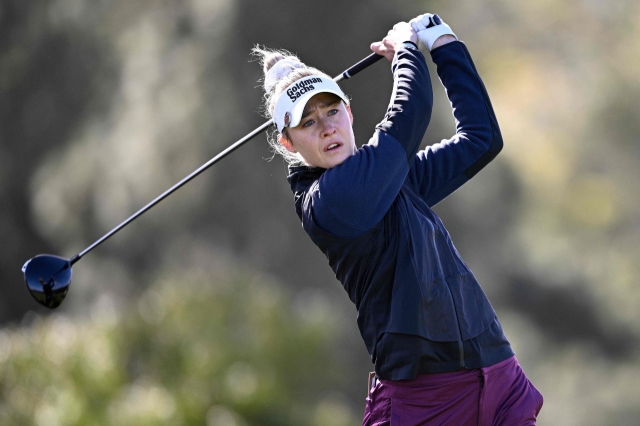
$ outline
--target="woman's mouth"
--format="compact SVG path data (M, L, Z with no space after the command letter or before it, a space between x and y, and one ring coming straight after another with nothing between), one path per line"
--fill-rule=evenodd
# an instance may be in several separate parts
M331 143L325 148L325 152L329 152L337 149L343 145L339 143Z

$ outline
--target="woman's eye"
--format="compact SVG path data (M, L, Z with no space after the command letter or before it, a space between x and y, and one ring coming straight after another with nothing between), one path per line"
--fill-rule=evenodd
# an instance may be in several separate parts
M328 115L333 115L337 114L339 110L337 109L331 109L328 113Z
M303 123L303 127L308 127L313 124L313 120L307 120L307 121Z

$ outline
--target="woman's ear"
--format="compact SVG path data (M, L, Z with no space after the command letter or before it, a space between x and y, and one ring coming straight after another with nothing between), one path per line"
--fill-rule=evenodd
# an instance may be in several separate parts
M350 105L348 103L346 106L346 109L348 113L350 120L352 126L354 121L354 120Z
M290 140L284 134L280 133L278 136L278 140L281 145L284 146L286 150L293 153L297 153Z

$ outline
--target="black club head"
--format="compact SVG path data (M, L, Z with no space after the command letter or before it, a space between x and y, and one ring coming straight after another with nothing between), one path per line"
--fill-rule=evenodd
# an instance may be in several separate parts
M27 286L32 296L41 304L52 309L58 307L62 302L67 294L72 275L71 265L69 260L58 256L50 255L38 255L26 262L22 268Z

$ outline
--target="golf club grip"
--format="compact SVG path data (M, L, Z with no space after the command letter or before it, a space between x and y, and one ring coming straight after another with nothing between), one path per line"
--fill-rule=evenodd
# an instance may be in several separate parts
M342 73L340 79L346 79L350 78L354 76L371 65L383 58L383 56L373 53L368 56L351 67Z

